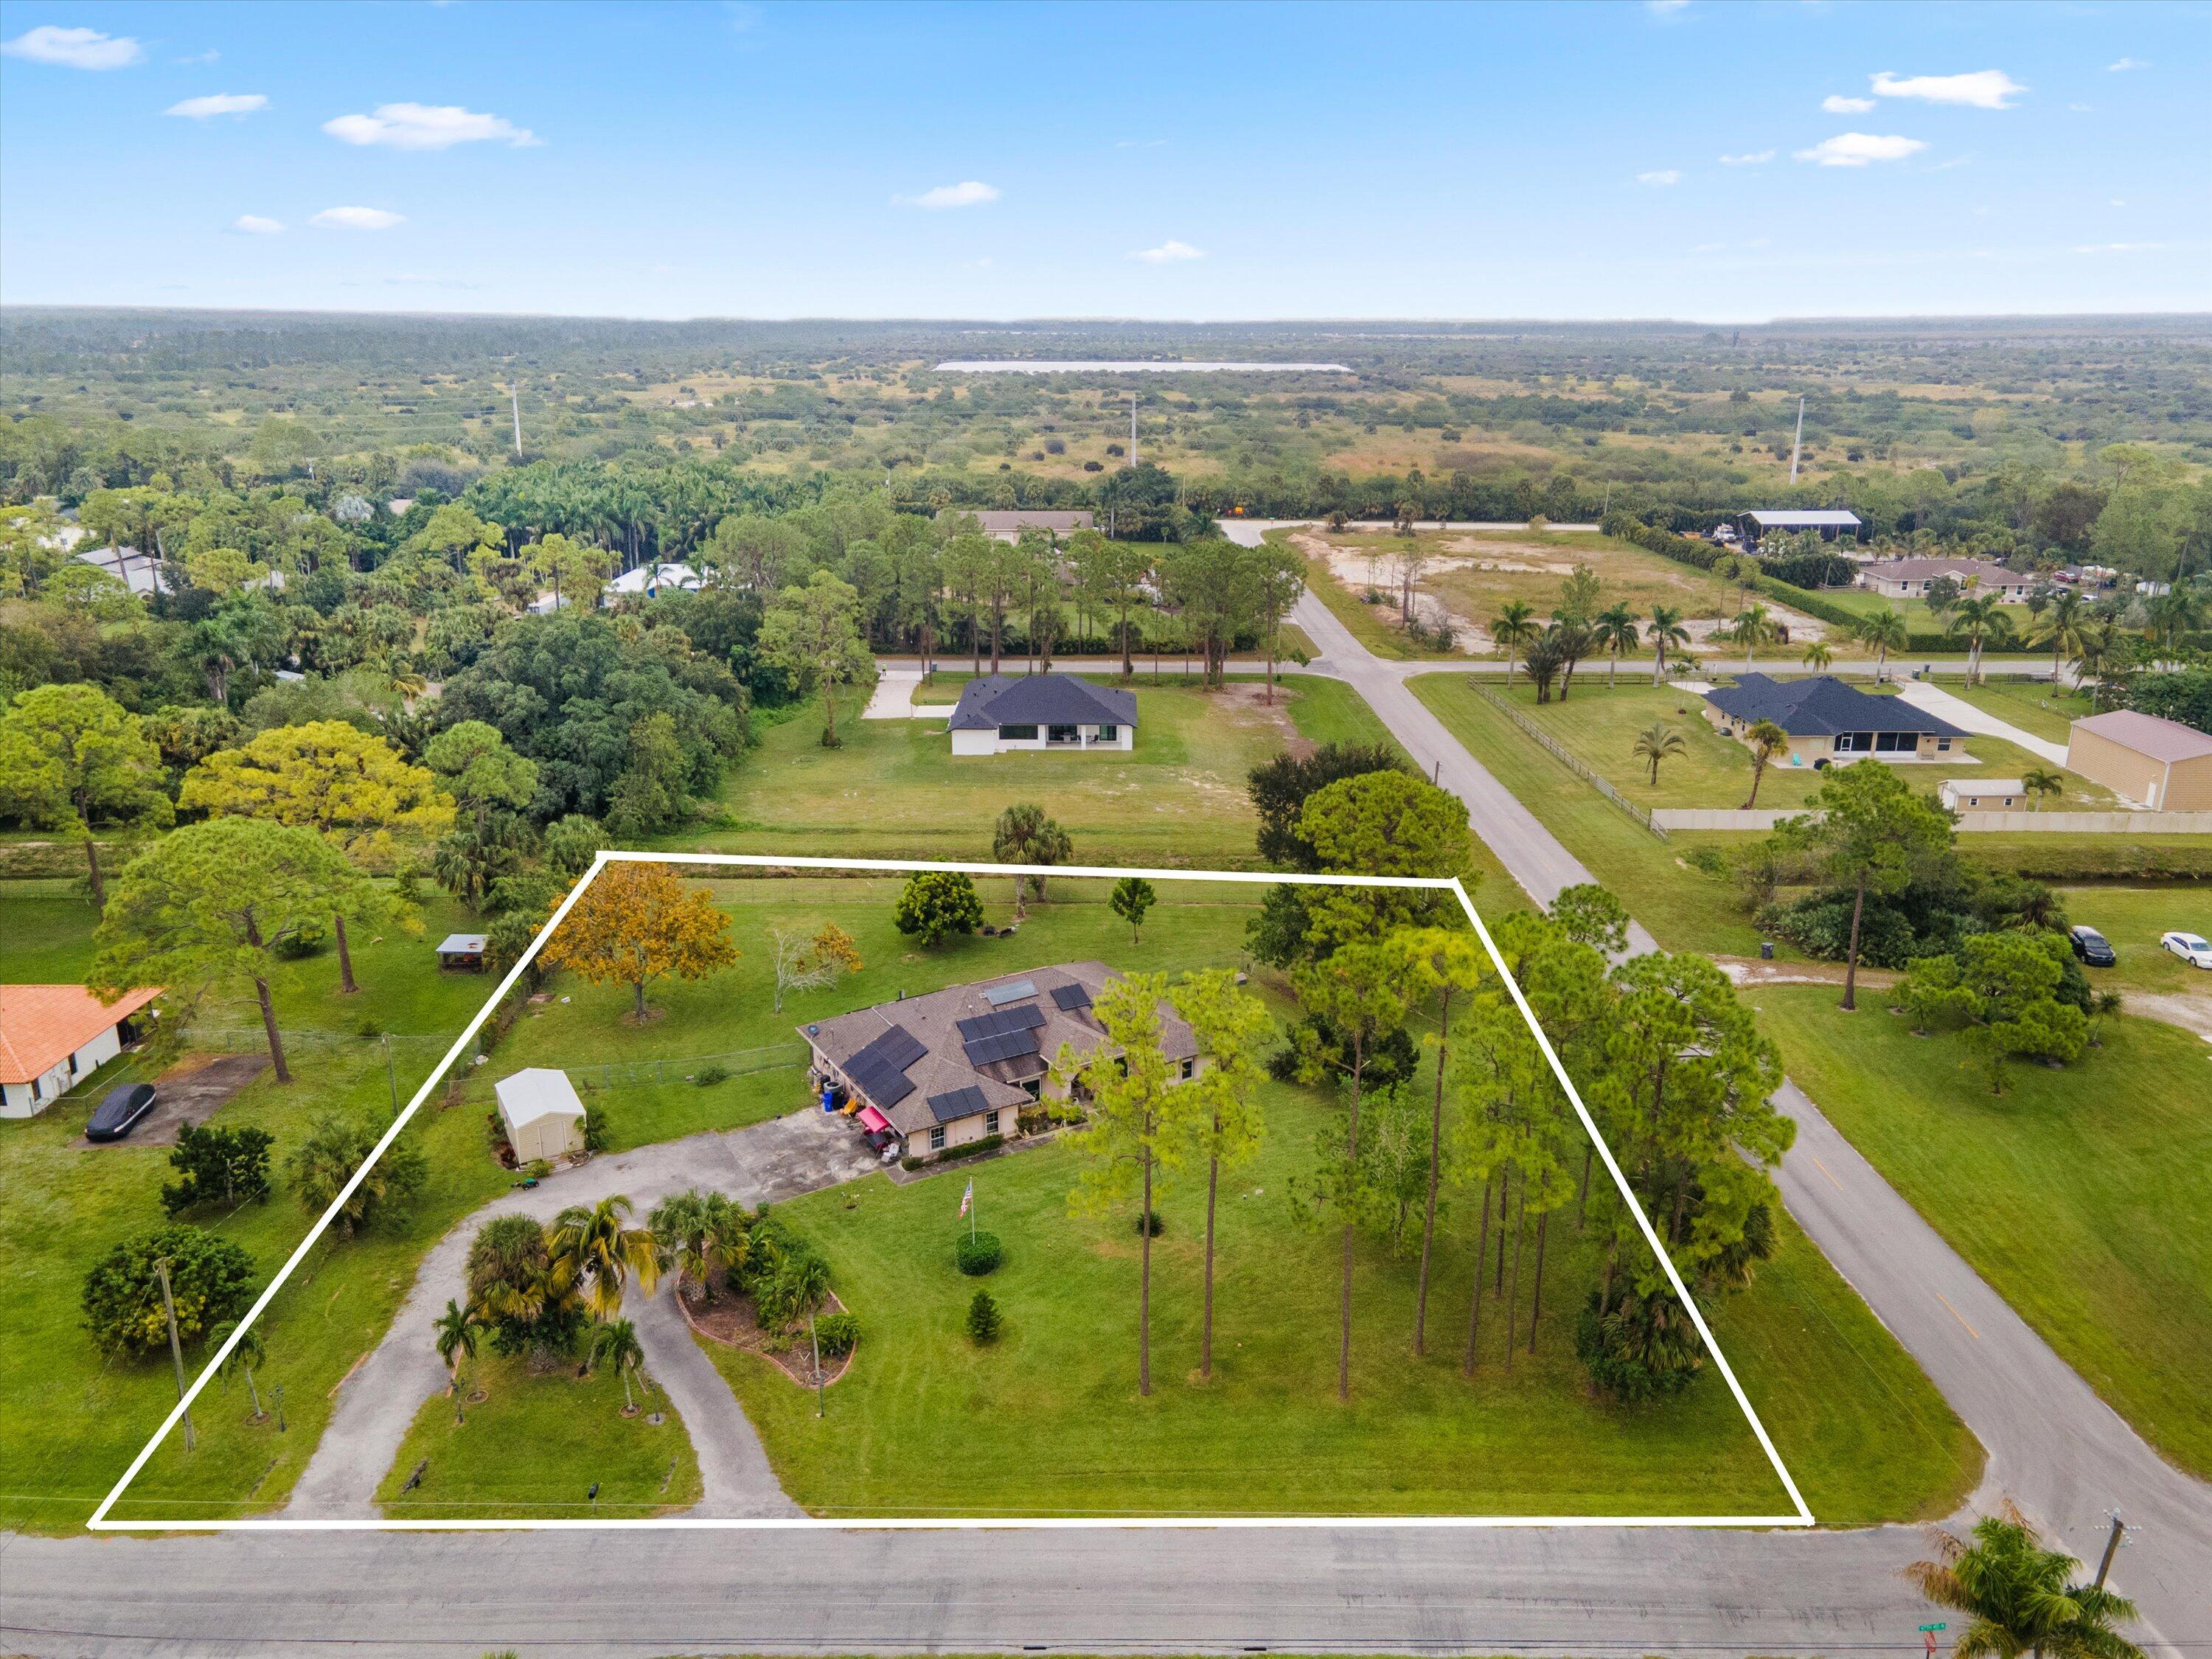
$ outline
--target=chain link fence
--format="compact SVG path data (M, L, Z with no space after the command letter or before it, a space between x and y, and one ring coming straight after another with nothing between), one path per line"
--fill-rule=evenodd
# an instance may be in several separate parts
M1541 728L1499 696L1470 678L1469 684L1475 693L1652 836L1663 842L1670 839L1667 830L1656 822L1650 811L1624 797L1618 789Z

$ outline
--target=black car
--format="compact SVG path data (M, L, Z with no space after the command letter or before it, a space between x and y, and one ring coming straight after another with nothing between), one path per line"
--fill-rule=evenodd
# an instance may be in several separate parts
M2103 935L2093 927L2082 924L2070 928L2069 937L2073 953L2077 959L2090 966L2108 967L2115 965L2117 961L2116 952Z
M118 1085L112 1090L92 1115L86 1131L86 1139L94 1141L116 1141L127 1136L156 1103L156 1091L152 1084L141 1082Z

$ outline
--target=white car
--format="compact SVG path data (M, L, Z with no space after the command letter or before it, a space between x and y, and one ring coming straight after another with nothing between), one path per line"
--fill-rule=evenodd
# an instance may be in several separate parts
M2198 968L2212 969L2212 944L2201 935L2184 931L2169 931L2161 935L2160 946Z

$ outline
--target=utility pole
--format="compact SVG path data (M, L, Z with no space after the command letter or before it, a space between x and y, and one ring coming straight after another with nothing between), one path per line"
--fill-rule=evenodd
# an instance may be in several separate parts
M1798 480L1805 399L1802 394L1797 414L1789 482L1794 486Z
M185 1396L185 1382L181 1355L181 1346L169 1278L169 1262L165 1257L154 1264L161 1290L179 1400L183 1401ZM189 1452L196 1447L196 1436L187 1407L183 1414L185 1449Z
M1130 422L1129 465L1133 470L1137 466L1139 459L1138 440L1138 394L1133 392L1130 395Z
M387 1064L387 1074L393 1115L397 1119L400 1109L396 1082L396 1073L391 1042L391 1033L383 1033L382 1041Z
M2095 1588L2102 1589L2118 1549L2121 1545L2127 1524L2118 1512L2114 1512L2112 1517L2110 1534L2094 1580Z
M511 381L510 386L514 427L514 440L515 453L519 458L522 453L522 440L520 423L519 404L519 382Z

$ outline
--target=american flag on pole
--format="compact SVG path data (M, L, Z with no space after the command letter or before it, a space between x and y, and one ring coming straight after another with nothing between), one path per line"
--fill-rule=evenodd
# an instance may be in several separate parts
M959 1216L963 1217L967 1216L970 1209L974 1194L972 1176L966 1185L959 1209Z

